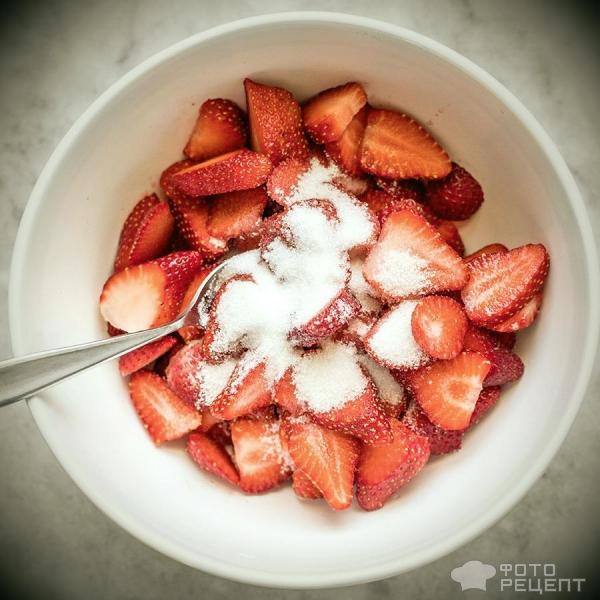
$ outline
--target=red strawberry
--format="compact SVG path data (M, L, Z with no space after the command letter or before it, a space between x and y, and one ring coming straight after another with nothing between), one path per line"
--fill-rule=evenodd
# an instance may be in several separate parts
M543 297L542 291L532 297L522 308L513 315L504 321L492 326L493 331L500 333L508 333L515 332L530 326L535 320L541 308Z
M270 198L276 202L285 206L285 199L293 190L297 184L300 177L308 170L310 165L308 161L294 158L290 158L283 161L274 168L269 177L267 183L267 192Z
M363 272L366 280L376 289L383 299L393 302L411 296L442 291L459 290L463 288L468 278L467 270L455 250L446 244L434 227L422 217L408 210L391 213L383 227L378 241L369 253L364 263Z
M202 408L202 423L199 429L202 433L208 433L212 428L218 424L223 423L223 421L214 416L211 411L209 407Z
M282 378L275 384L273 392L273 398L277 406L292 416L298 416L306 412L306 406L297 398L295 385L293 381L293 372L291 367L286 370Z
M427 203L436 215L443 219L452 220L465 220L472 216L479 208L485 199L482 188L470 173L456 163L452 163L452 172L442 180L426 183Z
M408 210L416 214L421 216L430 223L437 225L437 219L426 206L408 197L393 196L380 190L369 190L360 196L360 200L366 202L372 212L377 216L382 227L390 214L404 210Z
M124 334L125 332L115 327L110 323L107 323L107 332L110 337L113 337Z
M129 332L139 331L164 324L174 319L179 313L184 295L192 279L202 266L203 260L198 252L189 251L170 254L155 260L127 268L111 276L104 285L100 298L100 309L102 316L116 328Z
M299 498L308 499L318 499L324 497L319 490L312 482L309 477L304 474L301 470L297 469L293 472L292 479L292 486L295 493Z
M360 506L365 510L375 510L381 508L389 498L416 476L427 463L430 453L429 442L427 437L416 434L396 419L391 420L393 440L382 446L374 447L366 445L362 447L357 468L357 499Z
M127 218L122 228L114 267L115 271L153 259L164 253L168 248L175 224L167 203L160 200L155 193L139 201Z
M119 366L120 374L125 377L147 366L155 360L170 350L177 342L177 338L173 335L168 335L143 346L124 355L119 358Z
M390 179L422 178L433 179L444 177L450 173L451 164L447 154L423 127L407 115L389 110L380 110L370 109L361 149L361 165L364 170L374 175Z
M360 304L347 288L345 288L334 298L318 313L305 324L293 330L290 334L290 338L295 344L306 347L317 345L319 341L332 335L344 328L351 319L359 313L360 309Z
M177 396L160 376L149 371L142 370L135 373L131 376L129 383L129 390L132 402L142 422L156 445L179 438L200 426L201 422L201 415Z
M282 450L279 433L279 422L275 420L237 419L231 424L231 435L234 448L235 459L240 475L239 487L247 493L261 493L276 486L289 477L290 473L289 462Z
M497 402L501 393L501 386L491 386L482 390L476 404L469 423L469 428L478 423L483 417Z
M179 234L187 243L191 247L209 258L213 258L222 255L227 249L227 241L211 236L208 230L208 222L210 215L210 204L205 198L190 198L180 195L170 199L170 204L175 220Z
M260 187L255 189L232 192L214 197L212 201L207 227L210 235L216 238L226 240L256 231L260 225L262 219L262 215L267 204L268 198L264 188Z
M442 221L437 222L436 226L438 231L447 244L451 246L460 256L464 256L465 250L464 244L457 227L452 221Z
M469 281L462 291L462 297L468 317L475 324L488 326L501 323L525 306L543 287L549 268L549 256L543 244L527 244L504 253L486 254L468 263L470 275Z
M187 450L192 459L204 470L214 474L234 485L238 485L240 480L239 475L226 449L218 442L204 433L194 432L188 437Z
M352 502L355 470L359 452L359 442L341 432L329 430L314 423L297 421L288 422L287 429L288 448L292 460L296 468L302 471L311 482L321 493L330 506L335 510L343 510L349 507Z
M494 331L493 334L494 338L498 341L499 345L511 351L515 346L517 337L515 331L507 332L498 332Z
M336 339L344 343L351 344L362 350L364 344L364 339L373 326L376 320L375 317L360 315L351 320L343 330L336 335Z
M198 161L203 161L244 147L246 140L246 131L245 116L242 110L233 102L227 99L218 98L206 100L200 107L198 117L191 135L184 149L184 154L191 159Z
M402 422L413 432L428 438L432 455L442 455L456 451L461 448L463 435L463 431L458 430L448 431L437 426L432 423L416 401L412 401L402 419Z
M265 221L262 221L257 229L253 231L248 233L242 234L233 240L233 249L239 252L244 252L252 250L258 249L260 245L261 234L262 224Z
M200 270L193 279L187 289L182 301L181 306L183 308L190 306L200 286L215 267L214 264ZM193 325L187 325L182 327L178 330L178 334L187 342L201 337L202 331L200 327Z
M350 175L355 176L359 176L363 173L360 164L360 148L367 120L367 107L365 106L354 116L342 134L337 140L330 142L325 145L325 149L328 156L344 171Z
M307 101L303 108L302 113L304 125L309 134L316 143L323 144L339 140L357 113L366 105L367 96L362 86L355 82L350 82L343 85L322 91L316 96Z
M155 373L162 377L166 379L166 371L171 360L181 349L185 344L181 340L176 337L176 343L172 347L172 348L158 358L155 362L152 369Z
M254 188L264 184L272 169L271 161L264 155L245 149L241 149L221 155L179 171L171 176L171 184L176 191L191 197L196 197L223 193Z
M405 198L409 198L421 203L425 200L425 194L423 184L419 179L402 179L398 180L375 177L375 183L377 188L385 192L393 197Z
M202 381L197 375L201 365L207 360L203 350L203 345L201 340L197 340L189 343L182 347L171 359L166 369L166 377L168 384L171 388L179 397L194 407L201 397L201 391Z
M160 177L159 184L166 196L170 199L174 199L182 197L182 195L173 185L172 179L175 174L196 164L196 162L189 159L185 159L174 163L173 163L162 172Z
M260 408L270 405L273 399L272 392L265 378L265 364L261 363L255 366L249 366L240 362L232 374L229 382L226 387L212 404L211 409L213 415L221 419L230 420L242 416L247 415Z
M412 314L412 331L414 338L427 354L433 358L446 360L454 358L462 351L464 337L467 330L468 322L464 311L461 305L451 298L442 296L429 296L419 301Z
M508 248L502 244L498 243L494 243L485 246L474 252L465 257L464 260L466 263L470 263L476 258L483 255L487 254L504 253L508 252Z
M518 379L522 376L524 369L524 365L519 356L503 346L492 332L488 332L470 325L464 337L464 349L467 350L477 352L485 357L490 363L490 370L484 382L484 386L491 386L500 385L514 381Z
M490 362L480 354L473 352L463 352L454 359L436 362L410 374L409 381L411 390L428 417L434 424L448 430L462 430L468 425L485 379L490 369Z
M302 128L302 119L300 107L290 92L282 88L269 86L245 78L244 85L250 125L251 143L253 149L267 156L275 167L284 159L293 158L302 160L308 158L308 147Z

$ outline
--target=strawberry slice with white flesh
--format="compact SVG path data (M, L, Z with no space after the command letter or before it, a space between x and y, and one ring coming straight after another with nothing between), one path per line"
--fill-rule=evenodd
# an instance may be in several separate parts
M257 231L261 223L264 210L267 204L268 198L264 188L260 187L250 190L244 190L216 196L212 198L207 227L210 236L227 241L234 238Z
M367 108L365 105L352 119L340 137L340 138L325 145L325 149L328 156L347 174L358 178L363 172L360 163L360 150L367 121Z
M362 509L370 511L379 509L401 488L411 481L423 468L429 459L430 451L428 438L415 433L398 420L392 418L391 423L393 438L389 443L375 447L366 445L362 447L357 468L357 500Z
M103 318L117 328L126 332L134 332L159 326L173 320L179 313L184 295L190 283L203 264L203 257L196 251L184 251L170 254L155 260L127 268L111 276L104 285L100 298L100 310Z
M535 321L541 309L543 298L543 293L539 292L532 297L522 308L509 318L497 324L490 326L493 331L500 333L511 333L519 331L528 327Z
M187 445L187 450L192 459L204 470L215 475L228 482L234 485L239 485L240 478L236 468L230 456L224 446L213 438L203 433L197 432L189 434Z
M459 255L441 237L435 228L422 217L409 210L403 210L391 214L384 223L379 239L370 251L364 263L363 272L365 278L385 301L396 302L408 297L461 289L467 284L468 272Z
M409 386L414 396L432 423L444 429L451 430L461 430L467 427L479 396L483 388L483 383L490 369L490 362L478 352L463 352L453 359L445 361L438 361L409 374Z
M298 421L286 422L288 447L289 453L296 468L300 470L321 493L329 505L335 510L343 510L349 508L352 502L355 471L359 453L359 442L346 434L324 428L314 423Z
M177 337L173 335L168 335L130 352L124 355L119 358L119 370L121 375L125 377L147 366L166 353L178 343Z
M132 375L129 384L129 391L132 402L142 422L156 445L160 445L164 442L179 439L189 432L199 427L202 420L201 414L177 396L160 376L149 371L138 371Z

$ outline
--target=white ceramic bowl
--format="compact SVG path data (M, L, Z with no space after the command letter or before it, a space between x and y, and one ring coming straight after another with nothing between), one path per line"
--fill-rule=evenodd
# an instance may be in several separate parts
M302 13L258 17L228 24L190 38L154 56L116 83L89 108L59 145L40 176L24 215L16 246L10 284L10 321L15 354L85 341L105 336L97 305L99 291L109 273L122 221L140 195L155 188L160 170L179 157L201 100L224 95L243 103L242 79L246 76L287 87L302 99L321 89L353 79L363 82L373 104L402 108L426 123L454 158L473 172L483 185L487 199L482 209L463 230L469 251L495 240L511 246L534 241L547 245L553 260L544 309L537 325L520 337L518 348L527 366L523 379L506 391L494 412L466 438L462 452L434 461L395 501L373 514L354 509L335 515L321 503L299 503L288 487L263 496L245 496L199 471L179 446L156 449L136 418L115 365L109 363L48 392L29 402L36 422L60 462L85 493L115 521L147 544L189 565L236 580L272 586L311 587L357 583L396 574L440 557L482 532L518 501L547 465L563 439L577 411L589 377L598 335L598 267L588 220L573 178L550 139L526 109L500 84L462 56L413 32L372 20L336 14Z

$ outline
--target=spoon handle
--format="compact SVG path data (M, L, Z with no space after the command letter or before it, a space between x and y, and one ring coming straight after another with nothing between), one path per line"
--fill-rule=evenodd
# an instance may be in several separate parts
M11 359L0 363L0 407L29 397L63 380L89 368L119 356L155 340L176 330L180 324L179 320L153 329L117 336L107 339Z

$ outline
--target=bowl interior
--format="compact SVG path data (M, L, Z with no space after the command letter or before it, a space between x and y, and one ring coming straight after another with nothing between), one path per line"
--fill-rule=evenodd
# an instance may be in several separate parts
M571 395L581 364L581 350L589 336L590 296L585 245L567 187L529 129L493 91L468 73L468 65L443 57L441 48L401 30L320 19L256 22L251 26L222 29L218 35L200 36L130 77L95 105L56 154L38 184L21 237L12 290L12 328L17 352L33 351L104 337L97 305L99 291L110 270L122 221L140 196L156 189L160 170L179 157L200 103L207 97L229 97L243 104L242 79L246 76L290 88L301 100L321 89L353 79L363 82L373 104L404 109L426 124L456 160L474 173L484 187L487 199L481 211L461 229L469 251L497 240L511 246L533 241L545 243L553 260L544 309L537 325L520 337L518 348L527 366L523 380L506 390L497 409L466 438L462 452L436 460L384 510L367 514L355 508L336 515L320 503L299 503L288 487L264 496L246 497L198 471L179 443L157 450L138 422L115 364L101 366L30 401L36 420L59 459L86 493L118 522L146 542L183 562L230 577L256 583L296 586L350 583L391 574L437 557L490 524L523 490L523 480L532 480L532 470L566 426L579 400Z

